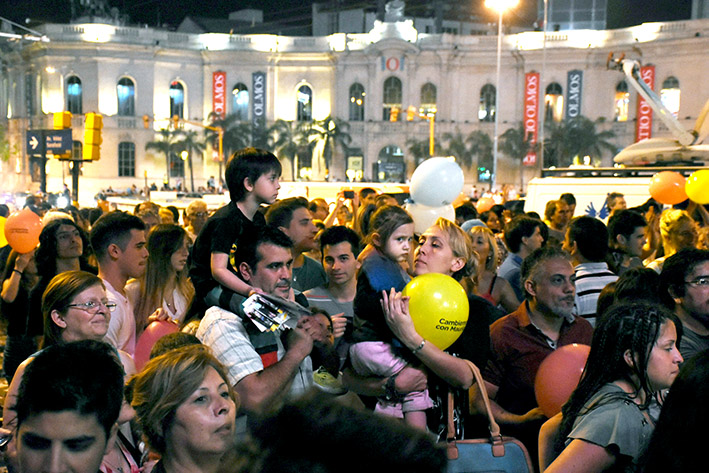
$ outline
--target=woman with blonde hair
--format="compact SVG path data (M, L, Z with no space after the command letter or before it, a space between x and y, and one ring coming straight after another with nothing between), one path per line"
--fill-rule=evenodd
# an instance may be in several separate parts
M183 322L188 309L194 296L194 288L188 277L188 269L186 265L189 253L189 247L190 241L185 229L173 224L160 224L152 228L148 236L147 245L149 255L145 273L139 278L128 283L126 290L129 300L133 303L137 334L141 333L148 324L150 315L156 315L160 318L167 318L179 324Z
M150 448L162 457L153 469L152 473L170 473L186 471L197 473L213 473L219 471L222 460L229 451L233 450L235 442L235 418L238 401L229 381L226 370L204 345L189 345L168 352L151 360L142 371L131 380L133 388L131 405L135 410Z
M645 266L659 273L661 272L665 260L669 257L683 249L697 248L698 239L698 225L686 211L677 209L668 209L663 212L660 218L660 231L664 252L664 256L656 259Z
M487 300L495 306L501 306L507 314L518 308L521 302L517 297L509 282L503 278L498 277L496 272L499 259L499 251L494 234L489 228L481 226L474 226L469 231L478 260L479 266L477 273L475 294Z

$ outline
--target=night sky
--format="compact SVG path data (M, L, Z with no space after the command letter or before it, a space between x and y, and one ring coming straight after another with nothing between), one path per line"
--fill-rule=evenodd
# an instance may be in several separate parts
M264 21L281 21L309 23L312 0L113 0L103 0L111 7L115 7L130 18L129 24L163 25L175 28L186 15L226 18L229 12L247 8L255 8L264 10ZM608 0L608 28L619 28L651 21L666 21L688 19L691 14L691 0ZM30 25L43 22L68 23L71 17L71 0L0 0L0 15L22 24L27 17L31 19ZM457 18L469 18L477 15L483 21L493 21L483 7L483 0L466 1L452 0L442 0L450 16ZM507 15L508 20L520 26L530 25L536 18L537 0L522 0L516 10ZM407 15L432 16L434 0L406 0ZM318 0L329 5L376 7L377 0ZM80 0L73 0L77 6Z

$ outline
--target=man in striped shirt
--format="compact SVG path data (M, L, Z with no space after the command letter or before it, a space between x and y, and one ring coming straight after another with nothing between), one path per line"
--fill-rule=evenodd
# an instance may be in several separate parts
M574 266L576 286L575 307L575 314L584 318L595 326L598 296L606 285L617 280L618 276L611 271L606 262L608 251L608 230L603 222L593 217L583 216L572 219L567 231L563 247L571 255Z

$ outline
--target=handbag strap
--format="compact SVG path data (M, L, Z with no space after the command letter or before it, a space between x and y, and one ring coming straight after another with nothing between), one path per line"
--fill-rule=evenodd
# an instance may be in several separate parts
M489 420L489 430L491 438L494 442L501 437L500 432L500 428L493 416L485 384L479 369L475 364L468 360L460 359L468 364L472 372L480 394L484 402L485 409ZM448 400L448 412L447 435L447 442L455 442L454 406L454 398L452 390L449 387Z

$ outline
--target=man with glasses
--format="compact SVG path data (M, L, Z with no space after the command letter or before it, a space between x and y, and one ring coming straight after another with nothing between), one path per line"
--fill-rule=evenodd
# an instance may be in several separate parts
M675 303L675 313L682 322L682 334L679 346L680 352L685 360L702 351L709 349L709 251L696 249L684 249L666 259L660 276L662 286L667 290Z
M205 201L200 199L198 199L191 202L185 211L184 219L185 223L185 230L193 243L205 224L209 215L207 205Z

